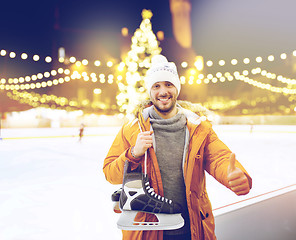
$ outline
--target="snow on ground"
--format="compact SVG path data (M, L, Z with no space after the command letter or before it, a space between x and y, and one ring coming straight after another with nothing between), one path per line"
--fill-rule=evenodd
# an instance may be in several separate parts
M109 184L105 179L102 170L103 161L119 127L107 128L85 128L85 137L79 143L77 135L79 130L74 128L52 129L2 129L0 145L0 240L58 240L71 239L75 240L114 239L121 239L121 233L115 225L119 215L112 212L111 194L120 187ZM238 197L230 191L215 181L211 176L207 176L208 191L214 209L232 203L296 183L295 171L296 167L295 157L296 153L296 126L255 126L251 134L249 126L218 125L213 127L219 136L231 149L253 178L253 188L248 196Z

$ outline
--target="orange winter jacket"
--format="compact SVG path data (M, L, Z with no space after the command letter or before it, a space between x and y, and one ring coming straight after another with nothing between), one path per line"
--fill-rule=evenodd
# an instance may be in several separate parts
M231 152L227 146L218 138L211 125L208 121L202 121L202 117L188 110L182 109L187 118L187 142L185 145L187 152L183 165L183 171L186 189L186 196L190 220L190 224L192 240L212 240L216 239L214 229L214 219L211 204L208 197L205 184L205 170L222 184L228 187L227 175L227 171L229 164L229 159ZM148 115L148 108L146 108L138 114L138 118L123 125L116 137L104 161L103 169L106 179L113 184L121 184L123 179L123 174L124 164L126 160L132 162L132 168L136 168L139 163L144 164L144 158L136 161L130 153L131 147L135 145L138 134L142 131L149 131L151 127ZM158 194L163 195L163 189L159 167L153 147L148 150L148 161L147 170L150 180L150 184ZM141 239L150 240L163 240L163 231L122 231L124 240L137 240ZM137 213L137 221L155 221L155 216L147 213ZM252 181L249 175L239 162L235 162L237 167L244 171L249 181L250 189L252 185Z

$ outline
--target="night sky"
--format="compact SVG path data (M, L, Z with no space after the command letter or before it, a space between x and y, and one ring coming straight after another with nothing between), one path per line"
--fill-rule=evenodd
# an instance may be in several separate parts
M51 55L56 48L61 46L75 48L75 45L82 45L86 38L93 38L97 35L106 34L106 38L113 34L120 34L121 28L128 27L132 35L142 20L141 15L141 11L145 8L156 12L153 18L153 27L155 31L162 30L171 38L171 19L168 1L138 1L134 0L130 1L98 1L54 0L34 1L4 1L1 3L0 28L1 35L0 42L0 49L8 49L12 51L33 51L36 53ZM73 46L64 46L68 43Z
M2 1L0 19L0 48L22 52L27 51L34 51L35 53L52 55L61 44L72 51L89 41L95 41L95 37L99 35L101 39L104 32L107 43L114 34L120 34L121 27L128 27L131 35L136 29L142 20L141 15L142 8L151 9L154 14L152 18L153 29L155 33L160 30L164 31L166 37L172 37L171 15L169 9L169 0L158 0L140 1L135 0L127 1L91 1L87 0L81 1L72 0L12 1ZM192 2L192 10L191 15L192 21L193 47L197 53L208 57L249 56L256 54L269 55L273 52L277 53L291 51L295 48L296 33L294 25L296 21L296 2L292 0L199 0Z

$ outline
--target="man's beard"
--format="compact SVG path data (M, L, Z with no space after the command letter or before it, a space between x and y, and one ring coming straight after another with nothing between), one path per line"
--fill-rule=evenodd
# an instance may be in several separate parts
M165 108L163 108L159 107L158 103L157 102L158 100L153 101L152 99L152 102L153 104L156 109L161 113L170 113L174 108L176 104L176 99L171 96L171 100L172 100L171 104L167 109L166 105Z

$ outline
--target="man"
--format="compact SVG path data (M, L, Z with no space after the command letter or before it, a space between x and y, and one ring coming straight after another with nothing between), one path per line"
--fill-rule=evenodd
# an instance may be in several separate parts
M200 116L178 105L177 100L181 87L175 63L169 62L163 55L157 55L152 58L152 66L147 72L145 83L150 96L151 104L140 110L135 120L124 125L116 137L110 149L104 162L103 170L108 181L114 184L122 184L124 164L127 159L135 169L144 162L144 155L147 150L148 156L148 174L150 178L150 184L158 194L179 203L183 209L182 213L185 223L181 229L158 231L123 231L123 239L199 239L206 239L211 240L216 239L214 231L214 219L205 186L205 170L222 184L229 188L238 195L244 195L249 192L252 184L251 178L229 149L217 136L213 130L210 123L202 120Z

